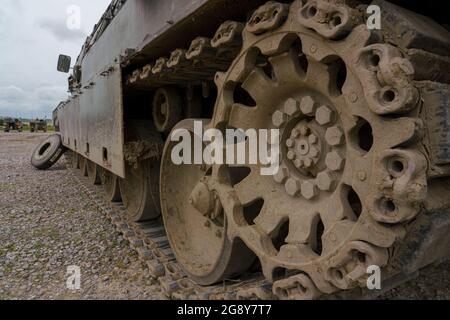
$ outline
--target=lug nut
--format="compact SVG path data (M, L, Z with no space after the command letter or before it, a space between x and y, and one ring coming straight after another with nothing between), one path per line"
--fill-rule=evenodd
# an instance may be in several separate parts
M286 124L287 120L287 115L280 111L277 111L273 114L272 119L273 123L275 127L279 128Z
M294 162L295 167L297 168L301 168L303 165L303 161L299 159L296 159Z
M308 139L309 143L312 144L316 144L318 141L318 137L316 135L312 134L308 137Z
M326 164L329 169L333 171L337 171L341 170L343 166L344 160L337 152L330 152L326 157Z
M290 148L294 147L295 143L296 142L292 139L288 139L286 142L286 146L289 148Z
M296 138L300 136L300 131L297 129L293 129L291 133L291 137L294 138Z
M312 167L313 163L314 162L310 159L308 158L304 160L304 167L308 169Z
M278 170L277 174L274 175L274 180L278 183L282 184L285 183L289 176L289 172L288 168L284 167Z
M310 133L310 129L306 126L304 125L300 127L299 130L299 131L302 136L306 136Z
M299 194L301 187L300 181L296 179L291 178L289 179L288 179L285 185L286 191L290 196L296 196Z
M335 181L333 176L330 173L326 172L322 172L320 173L319 173L316 180L318 188L323 191L330 191L332 188Z
M317 187L314 183L309 181L305 181L301 186L301 193L304 198L308 200L310 200L318 195L318 192Z
M313 116L316 109L316 104L312 97L311 96L307 96L302 99L300 107L302 112L306 115L309 116Z
M287 155L288 159L290 160L294 160L296 156L294 151L289 151Z
M316 147L312 147L310 150L309 155L313 158L314 158L318 157L319 153L319 151Z
M284 107L285 113L289 116L294 117L300 114L301 113L300 106L300 102L292 98L291 98L287 100Z
M321 106L321 107L317 109L316 116L316 120L320 125L324 125L328 124L332 121L333 115L333 111L326 106Z
M327 142L332 146L337 146L342 144L343 140L343 132L337 126L327 129L325 137Z

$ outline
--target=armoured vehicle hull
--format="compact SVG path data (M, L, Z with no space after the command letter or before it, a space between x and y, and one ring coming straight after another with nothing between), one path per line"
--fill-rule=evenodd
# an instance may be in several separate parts
M435 21L420 15L426 6L420 2L404 3L411 11L381 0L372 1L381 9L381 30L369 28L372 16L368 1L228 1L224 0L114 1L85 44L69 79L70 98L54 110L54 123L70 153L71 163L95 184L104 184L108 200L123 202L128 223L147 221L152 225L161 222L181 271L177 273L168 267L174 258L161 258L161 250L146 256L157 277L164 275L171 281L169 295L186 287L178 281L180 272L200 285L207 286L232 278L253 276L255 286L239 296L248 298L313 299L365 286L370 265L382 268L384 283L395 283L431 263L450 254L449 178L450 168L448 117L449 103L450 39L448 30L439 25L440 17L430 12ZM175 165L170 157L176 145L168 139L172 130L183 129L194 135L194 119L200 119L206 129L278 129L281 135L280 169L272 178L259 175L262 164L226 165ZM167 267L161 270L155 267L159 263Z

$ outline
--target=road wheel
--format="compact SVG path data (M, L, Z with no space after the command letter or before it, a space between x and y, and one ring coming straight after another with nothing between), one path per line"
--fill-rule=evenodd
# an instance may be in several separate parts
M97 164L90 160L87 160L87 166L88 176L90 181L93 185L97 185L101 184L100 172L100 168Z
M66 156L68 160L70 168L75 169L79 169L79 156L75 151L69 150L66 152Z
M224 214L221 201L216 193L208 187L215 179L207 167L199 165L175 165L171 158L173 147L177 144L168 140L163 154L161 177L161 200L164 222L172 248L180 264L188 275L196 282L202 285L209 285L217 283L223 280L232 278L246 271L251 266L255 259L254 254L238 239L231 240L227 235L227 220ZM178 124L174 129L185 129L191 132L193 137L193 122L188 119Z
M37 147L33 153L31 160L31 164L36 168L40 170L44 170L48 169L55 164L66 151L67 149L63 146L62 141L60 135L52 135L46 139Z
M118 202L122 201L120 192L119 179L116 175L105 169L101 169L101 179L106 195L106 199L111 202Z
M83 156L82 155L78 155L79 163L79 169L81 170L81 174L85 177L88 177L88 172L87 163L88 159L87 159Z
M159 158L162 141L160 134L156 131L148 121L130 120L127 124L125 133L126 139L125 151L126 157L126 166L125 179L119 179L120 188L122 201L126 208L127 218L133 221L144 221L154 219L160 217L159 182L160 162Z

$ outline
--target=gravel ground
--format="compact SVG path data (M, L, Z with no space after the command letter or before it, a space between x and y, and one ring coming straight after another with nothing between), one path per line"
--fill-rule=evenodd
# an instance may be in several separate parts
M47 135L41 134L2 134L0 136L0 299L162 299L163 296L158 286L152 283L148 274L132 251L116 232L114 228L79 189L76 182L71 179L64 168L64 159L50 170L44 172L35 170L30 164L30 157L34 147ZM73 291L67 289L67 267L73 265L81 267L81 290Z
M115 231L113 227L78 188L77 183L70 178L65 169L63 160L50 170L44 172L33 169L29 163L30 155L34 148L46 135L42 134L0 134L0 299L164 299L158 286L151 281L146 271L133 252ZM421 273L420 277L389 292L380 298L385 299L450 299L450 260L438 266L429 268ZM82 271L81 290L73 291L67 289L67 266L78 265Z

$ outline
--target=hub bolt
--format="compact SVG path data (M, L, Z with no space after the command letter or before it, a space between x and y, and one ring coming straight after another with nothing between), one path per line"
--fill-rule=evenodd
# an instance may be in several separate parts
M301 188L301 184L299 180L293 178L289 178L286 183L285 185L286 191L290 196L297 196L299 193Z

